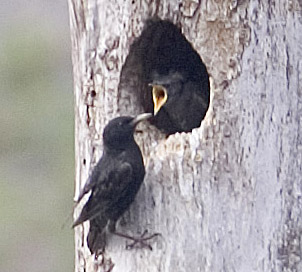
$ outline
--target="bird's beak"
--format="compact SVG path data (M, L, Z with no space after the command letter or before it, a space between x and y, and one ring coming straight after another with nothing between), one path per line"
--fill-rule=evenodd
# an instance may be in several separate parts
M151 84L152 88L153 86L152 93L154 105L154 116L158 113L161 108L166 102L168 97L166 88L160 85L153 85Z
M151 113L145 113L138 115L130 122L131 126L136 127L137 124L142 121L148 119L153 116Z

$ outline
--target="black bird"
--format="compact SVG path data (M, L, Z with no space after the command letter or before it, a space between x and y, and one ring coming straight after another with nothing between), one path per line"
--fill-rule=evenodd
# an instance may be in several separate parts
M181 32L179 28L169 21L155 18L147 21L146 26L138 40L133 44L133 49L138 56L138 61L142 68L142 80L147 88L140 90L141 101L145 111L150 112L153 110L155 117L150 121L156 126L168 135L178 132L189 132L194 128L199 127L208 109L210 98L210 91L209 76L206 68L199 55Z
M149 118L153 115L149 113L144 113L134 118L130 117L119 117L111 120L104 130L103 137L104 149L102 157L94 168L90 177L80 194L77 203L79 203L85 194L91 191L89 199L83 208L79 216L72 226L74 227L90 219L90 227L87 242L91 253L96 253L104 250L106 243L106 227L108 226L110 231L115 232L115 223L119 218L128 208L133 201L144 179L145 171L142 155L140 150L134 139L134 131L137 124L141 121Z

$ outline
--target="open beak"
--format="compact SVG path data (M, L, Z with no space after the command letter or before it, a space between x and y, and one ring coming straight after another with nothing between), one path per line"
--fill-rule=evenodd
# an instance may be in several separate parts
M154 105L154 116L158 113L161 108L166 102L168 97L166 88L160 85L157 85L149 84L153 87L152 92L153 99Z
M151 113L142 113L144 114L140 114L135 117L130 123L133 127L137 127L135 126L140 122L144 120L146 120L153 116Z

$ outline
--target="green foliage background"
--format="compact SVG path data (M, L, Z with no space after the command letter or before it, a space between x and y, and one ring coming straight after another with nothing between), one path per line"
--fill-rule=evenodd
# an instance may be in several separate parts
M0 8L0 169L0 272L17 271L73 271L74 253L72 223L72 205L74 174L74 131L71 53L67 1L63 0L50 1L36 0L31 1L13 0L2 0Z

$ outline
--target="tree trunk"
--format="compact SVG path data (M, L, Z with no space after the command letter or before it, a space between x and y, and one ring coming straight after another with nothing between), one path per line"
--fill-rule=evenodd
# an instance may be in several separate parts
M86 238L89 222L75 229L76 271L259 271L302 271L301 219L302 153L302 5L300 0L259 1L175 0L99 1L93 0L81 1L69 0L71 28L75 102L75 139L76 177L75 196L79 194L92 168L102 153L102 130L108 121L118 115L133 115L142 111L128 91L136 87L136 71L124 66L131 44L140 35L146 19L155 15L181 26L182 32L201 56L211 76L211 102L209 110L201 126L190 133L175 134L166 138L156 129L147 123L140 126L143 132L137 134L137 141L141 148L145 159L146 178L134 202L117 227L120 232L137 235L147 229L149 233L162 233L152 242L153 250L143 249L125 250L125 239L110 235L105 255L95 259L87 249ZM74 213L79 214L80 206Z

